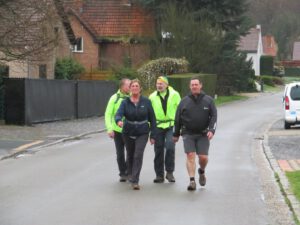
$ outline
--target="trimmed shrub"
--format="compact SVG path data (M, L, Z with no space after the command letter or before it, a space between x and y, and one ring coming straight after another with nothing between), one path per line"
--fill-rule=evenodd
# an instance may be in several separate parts
M188 66L189 64L187 60L183 58L179 59L175 58L161 58L154 60L150 61L142 66L142 67L138 69L138 77L141 81L144 89L148 90L154 87L155 87L156 78L162 75L170 75L180 73L184 73L188 71Z
M74 80L79 78L82 73L84 73L85 69L82 65L72 58L64 58L60 59L57 59L55 66L55 79L59 79Z
M205 93L213 97L215 96L217 79L217 75L213 74L204 74L188 73L186 74L178 74L170 76L168 76L169 82L170 85L176 90L180 93L181 97L183 97L189 93L190 91L189 86L191 77L197 77L202 81L203 85L203 89Z
M267 85L272 86L279 85L283 85L284 83L283 79L278 77L272 76L262 75L264 76L260 76L260 80L263 81L264 84Z
M260 76L260 80L263 81L263 84L271 86L275 86L274 82L273 81L273 77L272 76L264 75L262 76Z
M269 75L273 75L274 58L271 56L261 56L260 61L260 73L262 74Z
M112 80L120 82L119 81L124 78L133 79L138 77L138 74L136 70L132 68L126 67L121 67L117 68L113 68L112 75Z
M285 67L285 76L300 76L300 68L296 67Z

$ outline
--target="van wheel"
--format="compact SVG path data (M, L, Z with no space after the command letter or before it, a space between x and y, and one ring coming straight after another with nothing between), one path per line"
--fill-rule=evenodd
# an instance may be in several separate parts
M286 129L290 129L290 127L291 125L285 121L284 124L284 128Z

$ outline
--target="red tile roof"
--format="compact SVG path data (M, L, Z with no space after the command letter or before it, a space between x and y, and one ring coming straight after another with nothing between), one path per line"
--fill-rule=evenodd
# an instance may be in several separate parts
M260 29L256 28L251 28L246 36L241 37L240 41L238 45L238 50L248 52L257 52L259 41Z
M134 4L130 4L130 1L126 0L72 0L66 0L64 1L66 9L72 9L71 11L76 14L77 18L92 32L94 37L98 40L107 38L126 37L150 37L154 35L154 17L148 12L144 9L138 5Z
M278 48L277 44L273 36L271 35L265 35L267 36L263 36L263 54L266 55L272 56L275 57L277 56Z

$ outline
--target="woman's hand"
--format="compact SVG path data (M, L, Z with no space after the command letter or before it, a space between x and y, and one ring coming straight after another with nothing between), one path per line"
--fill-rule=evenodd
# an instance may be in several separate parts
M123 121L120 121L116 124L121 128L123 127Z

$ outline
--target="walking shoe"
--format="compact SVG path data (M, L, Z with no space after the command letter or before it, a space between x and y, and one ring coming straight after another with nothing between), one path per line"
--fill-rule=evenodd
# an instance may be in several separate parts
M172 172L167 172L166 177L166 179L170 182L175 182L175 179Z
M196 183L193 179L193 181L190 181L190 183L187 188L188 191L192 191L196 190Z
M126 175L121 175L119 181L122 182L126 182L128 178Z
M140 190L140 188L139 184L133 183L132 186L133 190Z
M206 178L205 173L200 173L200 169L198 169L199 177L199 183L201 186L205 186L206 184Z
M155 183L163 183L164 182L164 178L159 176L158 176L152 181Z

